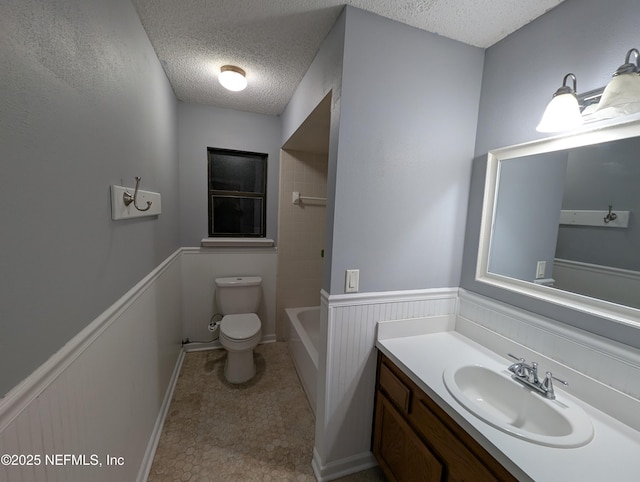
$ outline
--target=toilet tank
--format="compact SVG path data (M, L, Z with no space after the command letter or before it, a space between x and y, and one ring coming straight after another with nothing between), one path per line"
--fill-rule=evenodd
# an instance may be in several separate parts
M241 277L215 278L217 307L220 313L224 315L230 314L251 313L257 313L261 298L261 285L262 281L261 277L255 276L251 276Z

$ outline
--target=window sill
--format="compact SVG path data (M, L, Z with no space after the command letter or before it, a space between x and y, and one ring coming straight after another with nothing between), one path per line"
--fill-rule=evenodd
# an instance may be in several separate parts
M271 239L265 238L203 238L201 241L201 247L273 247L275 242Z

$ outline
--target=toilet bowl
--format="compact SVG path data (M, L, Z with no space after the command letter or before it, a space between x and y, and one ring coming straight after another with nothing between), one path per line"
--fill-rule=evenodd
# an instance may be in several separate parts
M220 326L220 332L219 341L227 353L224 372L226 380L233 384L244 383L254 377L256 371L253 356L253 350L261 339L261 322L256 313L261 299L261 284L263 280L259 277L253 276L251 277L240 277L218 278L215 281L218 307L223 316Z
M257 315L253 313L245 314L231 314L223 317L220 327L220 335L219 340L221 344L227 351L227 357L224 370L225 378L231 383L237 384L247 382L255 376L255 364L253 356L253 350L257 345L261 338L261 322Z

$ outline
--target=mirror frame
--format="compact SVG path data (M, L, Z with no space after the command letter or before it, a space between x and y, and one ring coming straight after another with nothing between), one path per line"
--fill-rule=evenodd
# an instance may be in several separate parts
M595 126L586 126L570 133L489 151L488 155L476 272L476 280L487 284L585 313L635 327L640 329L640 310L631 307L517 279L494 273L488 271L491 238L493 231L501 163L516 158L602 143L617 140L640 136L640 114L623 118L602 122Z

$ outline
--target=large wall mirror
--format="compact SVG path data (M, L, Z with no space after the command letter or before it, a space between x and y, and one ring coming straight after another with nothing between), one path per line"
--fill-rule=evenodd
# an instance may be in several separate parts
M634 326L640 327L640 117L635 116L626 120L583 129L575 133L491 151L488 156L487 171L476 277L479 281Z

